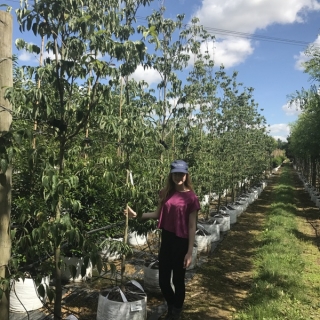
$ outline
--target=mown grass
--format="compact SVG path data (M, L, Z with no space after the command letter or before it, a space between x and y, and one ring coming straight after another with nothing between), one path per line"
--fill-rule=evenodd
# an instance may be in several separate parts
M292 202L295 197L295 191L290 168L283 168L279 181L273 192L273 203L267 213L265 230L260 234L262 246L258 249L254 264L255 268L253 284L243 310L236 313L233 319L242 320L274 320L279 319L297 320L320 319L320 267L316 257L320 256L317 248L312 242L300 240L297 236L300 223L296 205Z

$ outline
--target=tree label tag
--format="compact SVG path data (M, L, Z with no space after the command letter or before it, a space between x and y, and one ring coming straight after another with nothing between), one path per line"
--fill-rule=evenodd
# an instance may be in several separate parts
M142 309L142 305L141 301L137 301L133 303L131 303L131 310L132 312L137 311L141 311Z

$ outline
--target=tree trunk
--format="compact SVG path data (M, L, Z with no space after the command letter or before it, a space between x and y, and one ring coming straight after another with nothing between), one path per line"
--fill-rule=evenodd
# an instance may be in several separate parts
M315 157L312 157L311 160L311 175L312 187L313 185L316 189L317 176L317 172L316 169L317 165L316 165L317 163Z
M3 97L5 90L3 87L11 87L13 84L12 59L12 16L8 13L0 10L0 92L0 136L5 132L9 131L12 120L11 110L12 109L9 103ZM0 170L0 278L4 278L8 277L8 264L11 254L10 218L11 210L11 199L12 169L10 165L9 165L5 173ZM0 301L0 320L9 320L9 290L7 287Z
M62 312L61 308L62 306L62 277L60 259L61 261L61 248L60 243L55 248L55 291L54 314L54 320L59 320L63 318L61 318ZM63 173L64 169L64 160L65 146L65 142L60 141L59 162L59 176L61 177ZM55 214L55 221L59 223L61 216L61 198L59 195L59 199Z
M61 275L60 256L60 246L58 246L55 250L55 282L56 280L55 287L55 293L54 312L54 320L60 320L62 312L61 308L62 304L61 305L62 297L62 290Z

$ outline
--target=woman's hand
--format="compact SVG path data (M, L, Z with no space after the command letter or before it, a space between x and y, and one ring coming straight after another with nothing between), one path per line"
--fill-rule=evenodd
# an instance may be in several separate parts
M127 207L124 211L124 215L128 215L129 218L135 218L137 217L137 213L129 206L127 206Z
M185 255L184 262L184 268L188 268L191 264L192 260L192 253L189 253L189 252Z

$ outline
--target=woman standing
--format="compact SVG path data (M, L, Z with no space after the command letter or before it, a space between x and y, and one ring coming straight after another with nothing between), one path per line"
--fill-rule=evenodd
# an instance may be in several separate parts
M200 208L199 201L193 190L190 177L188 173L188 164L182 160L176 160L171 163L171 168L166 185L160 192L159 204L157 210L153 212L144 213L141 218L146 219L150 218L159 219L158 226L161 230L161 245L159 255L159 285L168 306L168 311L165 319L175 320L179 320L185 297L185 272L191 263L196 229L197 214ZM138 215L129 206L127 211L124 212L130 217L134 218ZM172 274L172 280L175 290L171 288L171 272Z

